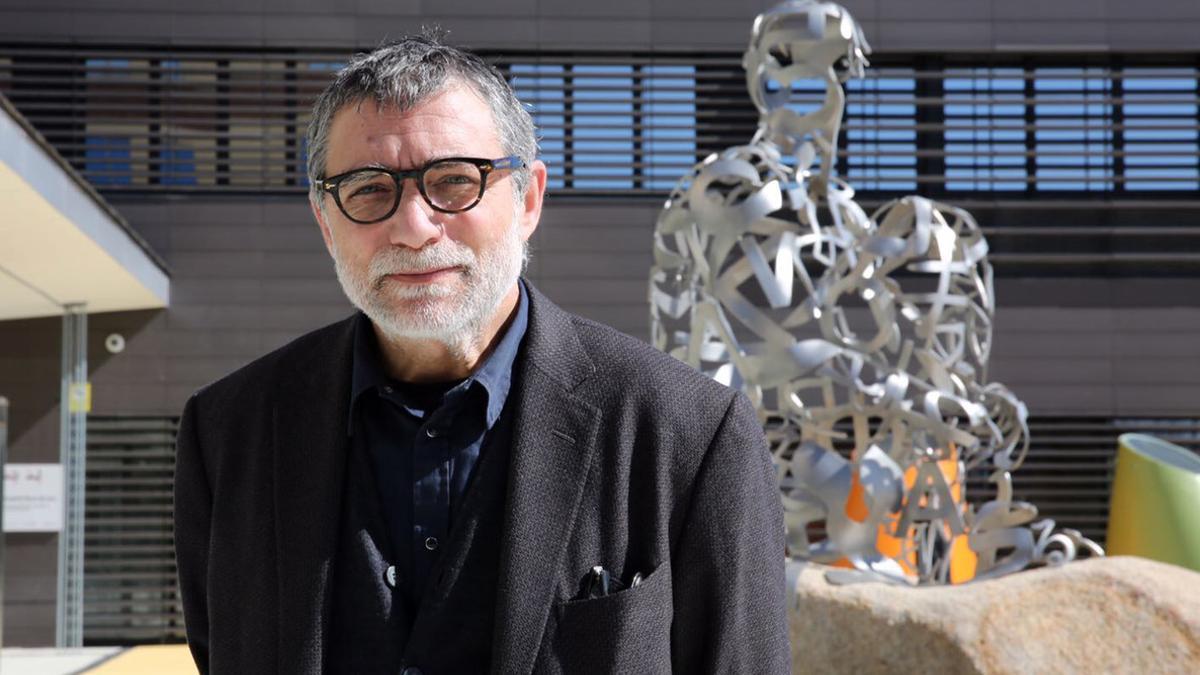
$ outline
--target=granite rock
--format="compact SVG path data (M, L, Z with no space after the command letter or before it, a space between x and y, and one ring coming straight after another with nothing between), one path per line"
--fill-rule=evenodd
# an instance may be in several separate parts
M1200 673L1200 572L1132 556L1082 560L1059 567L1034 569L991 580L950 587L906 587L874 582L834 585L825 576L832 568L814 564L790 563L789 578L794 581L790 606L793 672L800 673L1090 673Z

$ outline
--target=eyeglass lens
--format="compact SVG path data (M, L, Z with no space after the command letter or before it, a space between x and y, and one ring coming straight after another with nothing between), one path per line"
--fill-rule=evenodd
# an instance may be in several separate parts
M481 196L482 171L476 164L458 161L443 161L428 165L423 174L423 191L427 199L434 207L447 211L456 211L468 208ZM382 171L365 171L353 175L342 181L337 188L338 200L349 217L359 221L371 221L386 217L398 202L397 185L389 173Z

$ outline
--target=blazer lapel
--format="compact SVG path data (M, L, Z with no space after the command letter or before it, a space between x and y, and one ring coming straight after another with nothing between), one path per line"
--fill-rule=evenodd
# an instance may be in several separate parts
M275 475L274 493L279 603L279 672L300 673L322 672L324 640L328 626L333 563L336 551L345 466L349 446L347 427L354 321L349 320L331 327L328 334L315 342L306 363L296 364L273 412Z
M572 530L592 460L601 411L572 393L596 368L580 344L570 317L530 286L530 323L522 355L518 358L517 405L508 483L507 510L502 536L492 668L494 672L531 672L551 609L556 573Z

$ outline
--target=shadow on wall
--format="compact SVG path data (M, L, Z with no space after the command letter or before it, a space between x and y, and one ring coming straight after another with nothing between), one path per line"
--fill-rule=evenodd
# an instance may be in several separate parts
M0 393L9 399L10 405L8 462L53 462L58 460L59 406L62 367L61 362L62 320L58 317L0 322ZM104 337L113 332L122 333L129 345L123 357L127 358L135 339L163 310L92 314L88 319L88 364L90 377L114 357L104 346Z

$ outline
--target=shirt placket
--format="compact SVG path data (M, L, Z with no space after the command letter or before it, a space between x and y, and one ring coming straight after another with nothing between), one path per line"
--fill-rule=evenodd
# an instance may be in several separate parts
M429 418L419 427L413 453L413 526L411 544L413 567L417 583L415 590L418 598L445 542L449 524L451 461L449 429L447 415L436 414Z

